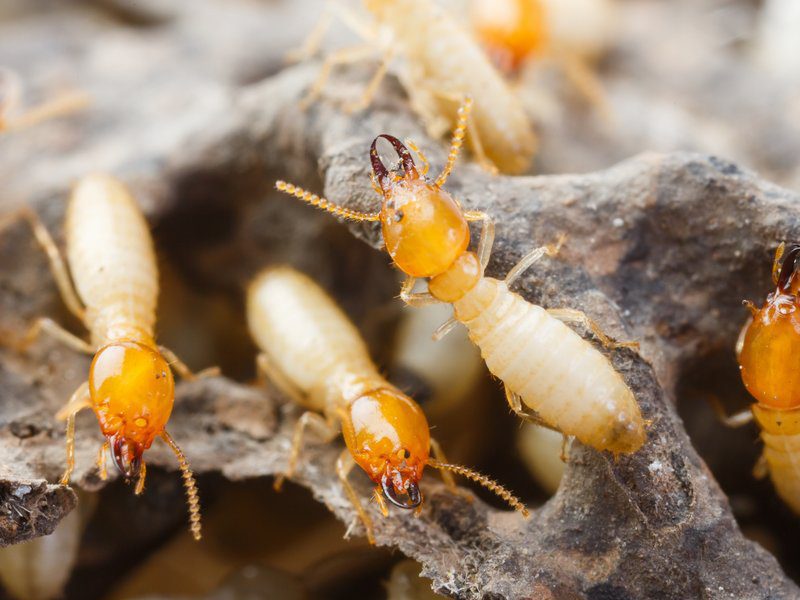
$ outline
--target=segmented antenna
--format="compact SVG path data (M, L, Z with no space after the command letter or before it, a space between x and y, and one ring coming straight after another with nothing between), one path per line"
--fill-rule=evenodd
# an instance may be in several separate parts
M202 538L201 531L201 518L198 494L195 480L189 464L184 454L166 430L161 433L162 439L167 443L174 453L179 463L186 491L187 501L189 511L190 529L195 540L198 541Z
M522 502L508 490L498 483L486 476L464 466L440 462L433 459L429 459L428 464L433 467L438 469L451 471L455 473L463 476L479 484L488 489L504 500L513 508L521 513L525 518L529 518L529 512Z
M436 179L435 184L439 186L443 185L449 176L454 166L465 137L468 119L473 105L473 100L471 96L467 96L458 110L457 117L457 124L452 135L449 154L444 168L440 175Z
M355 221L380 221L380 213L364 213L352 210L339 206L324 198L312 193L292 184L280 180L275 183L278 190L293 196L316 207L343 218Z

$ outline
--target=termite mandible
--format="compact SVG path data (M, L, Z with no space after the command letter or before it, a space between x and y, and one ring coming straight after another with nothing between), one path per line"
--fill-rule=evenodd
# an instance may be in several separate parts
M66 330L49 318L38 318L18 347L23 351L43 332L77 351L93 355L88 380L80 385L56 417L66 421L67 467L59 483L68 485L74 465L75 414L86 408L93 409L105 439L97 458L101 478L106 479L106 455L110 448L114 463L127 482L136 479L135 494L141 494L144 488L146 469L143 454L159 436L177 456L186 490L191 532L197 541L201 536L200 511L195 480L185 456L165 428L174 404L174 383L171 366L184 378L196 377L170 350L156 344L154 337L155 315L159 285L155 253L146 221L132 196L122 183L108 175L94 174L82 178L73 189L67 209L65 224L66 250L69 269L50 233L32 210L25 208L8 216L0 229L21 218L29 223L37 240L47 255L52 273L65 305L87 328L92 340L88 342Z
M260 350L257 362L260 372L297 404L307 409L297 422L286 473L276 480L276 488L295 471L306 427L314 427L328 442L342 432L346 446L336 463L337 473L351 502L364 525L368 539L374 543L372 522L347 477L357 463L376 485L373 495L385 517L389 516L386 501L399 508L412 509L422 506L423 497L418 485L426 465L439 469L449 489L456 489L450 472L462 475L490 489L527 517L528 513L524 505L500 485L469 468L448 463L436 441L431 437L427 420L421 408L410 398L383 378L370 358L366 345L353 324L330 297L307 276L288 267L273 267L261 272L250 284L247 295L247 315L250 331Z
M368 22L344 6L336 4L310 36L300 56L309 56L315 52L332 16L337 16L368 42L363 45L341 49L326 58L319 76L304 101L305 105L319 97L333 68L338 65L363 61L375 56L377 50L382 56L381 64L359 101L349 106L349 110L360 110L369 105L395 56L402 58L404 65L398 71L399 78L409 96L412 108L425 122L431 137L437 138L456 125L459 106L467 96L474 98L475 110L468 127L468 142L477 160L486 168L512 174L524 172L529 168L537 147L537 140L530 121L520 101L499 72L494 67L469 31L432 0L364 0L364 6L374 19L374 24Z
M399 139L385 133L375 138L370 149L373 186L383 199L380 212L362 213L342 208L327 200L283 181L276 182L277 189L348 220L381 222L384 244L395 265L408 276L399 295L409 306L443 301L453 305L454 317L433 334L441 338L459 321L467 327L470 338L478 347L491 373L504 382L507 400L513 411L523 418L557 430L599 450L607 450L615 454L636 452L645 441L644 421L634 395L606 357L563 322L583 323L608 349L636 344L612 342L586 314L572 309L546 309L532 304L508 289L514 281L539 258L557 253L558 245L537 248L521 259L502 281L484 276L494 237L494 223L490 216L480 211L463 211L457 201L442 188L454 165L462 142L471 103L467 101L461 108L444 171L431 183L425 178L429 163L414 145L409 143L423 162L422 172L418 171L411 153ZM377 142L382 138L391 144L401 159L402 174L388 172L378 155ZM468 251L470 221L480 221L484 224L477 253ZM417 278L428 278L428 293L412 293ZM523 403L535 412L523 411Z
M796 513L800 514L800 402L800 374L795 361L800 352L800 259L800 243L781 243L775 253L772 270L773 281L776 287L767 297L765 303L759 308L749 301L744 302L751 313L751 318L742 329L736 348L742 380L746 388L756 401L748 410L724 419L729 426L742 426L754 418L759 425L764 446L762 459L755 471L763 473L766 466L778 494Z

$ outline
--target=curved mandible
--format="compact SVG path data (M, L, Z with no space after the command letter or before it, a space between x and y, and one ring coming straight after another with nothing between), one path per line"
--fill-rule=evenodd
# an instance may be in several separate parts
M784 252L782 266L778 278L778 288L784 292L788 291L791 286L792 280L798 270L800 258L800 243L788 243Z
M373 171L382 189L385 189L385 183L388 177L389 173L387 169L381 160L377 150L377 143L380 138L387 140L394 148L401 160L403 167L405 176L416 175L416 167L412 155L406 146L397 138L388 134L379 134L373 141L370 147L370 158Z

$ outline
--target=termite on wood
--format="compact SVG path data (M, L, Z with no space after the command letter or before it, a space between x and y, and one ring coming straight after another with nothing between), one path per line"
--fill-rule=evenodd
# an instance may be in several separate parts
M768 295L763 306L758 308L750 302L745 302L751 313L751 318L742 329L736 349L742 379L746 388L756 401L747 411L725 418L726 425L739 426L750 422L754 417L760 428L764 447L762 459L756 469L757 475L767 469L779 495L796 513L800 514L800 402L800 375L796 363L800 347L800 276L800 243L781 244L775 254L772 271L775 290Z
M22 109L22 85L19 77L14 71L0 66L0 134L33 126L43 121L67 115L85 108L89 102L89 97L85 93L77 91L64 93L50 100L26 109Z
M292 400L308 410L297 421L286 473L275 481L278 489L284 477L292 477L296 469L306 427L313 427L329 442L341 431L346 445L336 464L337 473L351 502L364 525L368 539L374 543L372 522L347 477L357 463L376 485L374 496L384 516L388 515L386 501L399 508L410 509L421 506L423 498L418 485L426 465L439 469L448 487L455 490L451 472L463 475L493 491L526 516L527 511L520 501L494 481L468 468L447 463L437 442L431 436L424 412L414 401L383 378L370 358L366 345L353 324L329 296L308 277L288 267L266 269L253 280L247 293L247 317L251 333L261 351L257 363L260 371Z
M417 151L424 165L420 173L408 148L392 135L383 134L374 139L369 154L373 171L373 185L383 198L380 212L362 213L342 208L321 197L279 180L278 189L349 220L381 222L385 247L397 267L407 275L400 297L410 306L443 301L453 305L455 316L436 332L437 338L446 334L456 322L464 323L473 342L478 346L490 371L504 382L508 404L519 416L555 429L597 449L619 454L635 452L645 441L644 422L636 399L610 361L564 322L582 323L608 348L636 345L613 343L585 313L569 309L547 309L531 304L509 289L513 282L538 259L556 254L557 246L545 246L529 252L501 281L484 276L494 237L494 222L485 212L463 211L458 202L442 188L453 167L463 140L470 103L463 105L444 170L432 183L426 179L428 161ZM401 159L402 174L388 172L377 152L377 141L382 138L391 144ZM471 220L484 223L477 253L468 251ZM417 278L429 278L427 293L412 293ZM535 412L523 411L523 404Z
M96 174L82 178L73 189L67 209L65 225L66 250L69 269L52 237L34 212L27 208L7 216L5 225L22 218L29 223L38 242L47 254L52 272L66 307L89 329L90 343L76 336L48 318L39 318L19 346L24 351L42 331L77 351L93 355L88 380L81 384L56 417L67 422L67 467L61 479L61 485L68 485L74 466L75 414L88 407L94 411L105 439L96 462L102 478L106 477L106 453L111 450L113 462L127 481L136 479L135 493L140 494L144 488L146 469L143 453L160 436L177 456L186 489L192 534L198 541L201 536L200 512L195 480L185 456L165 428L174 404L174 383L171 367L186 379L196 377L168 348L157 345L154 336L156 306L159 287L155 253L148 226L136 202L123 184L110 176Z
M514 174L527 171L536 152L537 142L531 123L520 101L499 72L495 69L469 31L432 0L364 0L364 4L377 25L367 24L345 7L337 4L331 12L342 19L368 42L363 45L339 50L326 58L319 76L305 100L306 104L320 95L333 68L338 65L366 60L374 56L377 49L382 55L381 65L367 87L360 101L349 107L354 110L361 109L369 104L395 55L403 60L398 75L409 96L412 107L423 119L431 136L437 139L456 124L458 107L467 96L475 99L474 113L468 125L468 140L475 157L487 168ZM324 19L310 38L302 54L311 55L318 44L331 19Z

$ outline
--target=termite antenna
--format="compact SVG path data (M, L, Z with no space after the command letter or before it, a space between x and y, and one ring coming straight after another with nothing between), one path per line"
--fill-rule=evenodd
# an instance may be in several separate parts
M455 164L461 148L463 144L467 129L469 116L473 105L473 100L471 96L466 96L458 110L457 117L457 124L452 134L451 142L447 160L444 168L440 175L436 179L435 183L439 188L445 183L451 172Z
M520 512L525 518L529 518L529 512L522 502L508 490L498 483L484 475L464 466L440 462L433 459L429 459L428 464L436 469L451 471L478 483L491 491L508 503L511 507Z
M165 429L161 434L162 439L167 443L174 453L179 463L186 491L187 501L189 511L190 529L195 540L200 542L201 536L201 516L196 483L188 461L182 451Z
M380 213L364 213L348 209L337 205L324 198L312 193L292 184L278 180L275 185L278 190L293 196L316 207L348 220L359 221L380 221Z

